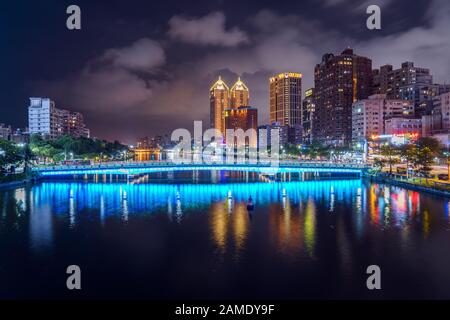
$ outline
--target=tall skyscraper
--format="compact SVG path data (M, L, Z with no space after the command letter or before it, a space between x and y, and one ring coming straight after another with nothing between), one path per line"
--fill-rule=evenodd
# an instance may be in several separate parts
M270 99L269 103L270 107L270 123L278 122L279 124L284 125L292 126L301 124L301 120L302 88L301 83L302 75L299 73L287 72L285 73L281 73L270 78L269 82L270 90Z
M219 78L213 85L210 89L210 127L215 128L219 130L224 134L224 126L223 113L225 109L229 108L230 104L229 97L229 88L219 75Z
M359 56L354 54L352 49L348 48L338 55L330 54L330 53L323 55L321 63L315 66L315 107L313 132L314 140L327 144L334 145L346 145L351 142L352 132L352 124L351 120L352 112L352 103L358 100L365 99L371 94L372 88L372 63L370 59L365 57Z
M230 102L231 108L235 109L242 106L249 106L249 89L239 77L235 84L231 87L230 92Z
M302 143L310 144L313 140L313 119L315 108L314 92L314 88L311 88L305 91L305 98L302 104L302 117L301 121L302 133Z

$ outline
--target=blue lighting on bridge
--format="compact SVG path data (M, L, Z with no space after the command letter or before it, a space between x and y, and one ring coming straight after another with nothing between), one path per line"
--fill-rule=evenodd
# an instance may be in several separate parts
M150 173L189 171L232 171L253 172L265 174L313 172L322 173L338 173L361 174L364 169L360 168L345 167L305 166L298 165L277 167L252 165L169 165L161 166L149 165L151 166L135 167L127 167L111 168L107 167L103 168L50 169L46 168L36 170L43 176L60 176L83 175L100 175L104 174L121 175L136 175Z

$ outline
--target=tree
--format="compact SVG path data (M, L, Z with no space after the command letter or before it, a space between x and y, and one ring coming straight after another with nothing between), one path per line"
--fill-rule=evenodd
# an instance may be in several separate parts
M432 154L436 156L437 155L440 153L441 149L441 145L439 141L435 138L431 137L422 137L418 139L417 144L418 148L421 149L427 147Z
M397 163L399 162L398 156L399 154L398 149L397 149L390 145L383 145L381 148L381 156L382 154L385 158L386 162L389 166L389 173L392 174L392 166Z
M403 146L402 147L400 150L400 156L406 160L406 174L408 178L408 173L409 165L414 163L417 157L417 150L418 150L416 146L412 144L408 144Z
M418 168L420 173L421 173L427 177L432 168L431 167L434 162L434 155L432 151L429 147L423 147L425 148L418 149L417 152L417 156L415 160L415 164Z
M21 158L20 156L18 147L13 143L9 141L1 139L0 140L0 172L4 172L6 168L5 167L10 165L14 165L19 162Z
M374 167L378 169L380 171L382 170L385 164L385 160L380 158L375 158L374 161Z

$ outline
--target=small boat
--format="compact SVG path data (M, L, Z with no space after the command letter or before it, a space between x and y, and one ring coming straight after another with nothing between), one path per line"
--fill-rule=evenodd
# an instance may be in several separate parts
M247 209L248 211L252 211L254 209L254 205L252 199L252 197L250 196L247 203Z

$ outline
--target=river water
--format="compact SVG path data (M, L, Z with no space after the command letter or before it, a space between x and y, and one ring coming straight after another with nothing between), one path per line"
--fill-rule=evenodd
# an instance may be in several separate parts
M31 187L0 191L0 298L123 298L184 299L206 298L327 299L450 298L450 241L449 200L402 188L368 182L360 179L287 177L274 181L256 174L204 173L190 173L147 176L127 182L98 176L94 181L52 181L42 182ZM82 290L70 292L66 287L66 267L77 264L81 270ZM378 265L381 270L381 290L368 290L366 284L368 265ZM254 208L248 206L250 197Z

